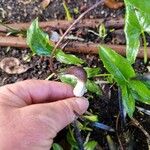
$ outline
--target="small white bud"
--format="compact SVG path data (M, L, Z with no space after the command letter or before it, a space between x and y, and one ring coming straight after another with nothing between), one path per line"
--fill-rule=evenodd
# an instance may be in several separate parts
M83 81L77 80L77 83L75 87L74 88L73 92L76 97L82 97L87 90L85 86L85 83Z

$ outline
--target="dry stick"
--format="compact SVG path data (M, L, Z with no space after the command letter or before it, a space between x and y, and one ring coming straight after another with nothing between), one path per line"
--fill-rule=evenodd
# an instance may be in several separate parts
M14 47L21 48L28 48L26 41L26 39L21 37L6 36L0 36L0 46Z
M92 54L98 54L98 46L100 46L100 44L90 43L74 42L69 42L64 49L64 51L71 52L79 53ZM27 43L26 45L26 40L24 38L20 37L14 37L10 36L6 37L4 36L0 36L0 46L6 46L21 48L28 48ZM116 45L106 44L102 44L104 45L111 48L117 52L118 53L124 56L126 55L126 46L124 45ZM144 54L143 51L143 47L141 47L139 51L138 56L139 58L143 58ZM150 47L148 47L147 50L148 54L148 58L150 58Z
M139 128L147 138L147 141L150 146L150 135L143 127L135 118L131 118L131 124Z
M124 24L124 22L123 18L108 18L107 20L103 19L84 19L79 21L78 24L76 24L75 28L81 28L86 27L95 28L99 26L100 24L104 23L106 28L112 28L112 27L116 29L121 28L123 28ZM39 26L43 29L45 30L50 29L56 30L57 29L67 30L73 23L75 21L59 20L50 20L52 21L43 22L39 22ZM0 24L0 32L7 32L11 29L9 28L16 30L27 30L29 27L31 23L32 22L27 22L29 23L18 23L6 24L4 25Z
M146 137L147 139L148 148L149 150L150 144L150 135L143 127L136 119L132 117L131 120L131 125L133 125L141 130Z
M101 0L88 9L77 18L66 31L57 43L54 48L51 54L51 59L50 57L51 66L52 64L52 62L53 56L57 48L64 38L69 32L73 27L75 25L89 12L105 1L106 0ZM53 67L53 66L50 67L54 68Z
M90 43L73 42L72 42L70 42L64 49L64 51L72 52L83 53L94 54L98 54L98 52L100 44ZM107 44L103 44L103 46L106 46L111 48L117 52L118 53L124 56L126 55L126 46L124 45L117 45ZM138 56L139 58L143 58L144 54L143 47L141 47L139 51ZM148 58L150 58L150 47L148 47L147 52Z

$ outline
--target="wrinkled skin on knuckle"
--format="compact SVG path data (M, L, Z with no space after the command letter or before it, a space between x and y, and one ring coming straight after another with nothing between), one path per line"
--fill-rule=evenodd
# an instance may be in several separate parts
M62 114L60 116L62 119L62 115L66 117L64 117L65 119L66 124L68 124L72 122L75 118L74 109L72 104L67 102L68 101L62 101L61 106L62 104Z
M70 107L74 114L74 112L75 112L80 115L84 113L83 110L81 110L79 105L76 101L76 97L72 98L71 102L69 104L69 109Z

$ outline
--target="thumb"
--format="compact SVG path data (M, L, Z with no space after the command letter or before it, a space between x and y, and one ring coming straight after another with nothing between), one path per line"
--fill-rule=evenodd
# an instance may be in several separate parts
M50 138L53 139L60 130L61 130L76 119L76 116L74 112L75 112L80 115L84 113L87 109L89 105L88 100L84 98L80 98L74 97L72 98L70 98L55 102L48 103L43 104L39 104L31 105L23 108L21 109L26 109L27 112L28 110L28 115L34 116L34 117L40 121L38 121L39 123L38 130L41 130L42 127L45 126L47 130L46 132L48 137L46 138ZM23 114L27 114L25 113L23 112ZM33 118L32 116L32 120L33 122Z

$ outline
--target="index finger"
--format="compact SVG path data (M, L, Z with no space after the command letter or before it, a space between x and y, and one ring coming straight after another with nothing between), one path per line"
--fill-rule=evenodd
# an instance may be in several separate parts
M41 80L26 80L24 81L23 81L8 85L5 86L5 90L6 88L7 90L23 100L28 104L32 104L48 102L59 100L75 96L73 94L73 88L69 85L64 83L51 81ZM1 88L3 88L2 86ZM5 92L4 90L3 92Z

